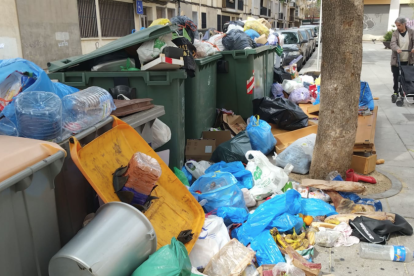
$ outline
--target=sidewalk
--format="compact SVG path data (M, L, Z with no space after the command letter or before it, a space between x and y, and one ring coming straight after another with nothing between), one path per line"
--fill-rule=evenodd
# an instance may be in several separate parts
M402 183L403 187L400 193L393 197L381 200L385 211L399 214L407 219L414 226L414 214L413 210L414 194L414 106L404 103L404 107L399 107L391 103L392 86L393 86L390 64L391 51L384 48L381 42L374 43L363 43L363 59L361 80L369 83L374 97L380 97L375 103L379 106L376 128L375 142L378 158L385 160L385 164L376 167L392 175ZM326 275L330 273L336 276L349 275L379 276L400 275L414 275L414 263L405 264L401 263L373 261L359 258L359 245L348 248L343 247L330 249L318 248L319 255L314 260L322 263L323 271ZM394 245L404 245L414 250L414 237L400 237L392 237L387 244ZM301 73L308 71L316 71L317 50L311 58L301 71Z

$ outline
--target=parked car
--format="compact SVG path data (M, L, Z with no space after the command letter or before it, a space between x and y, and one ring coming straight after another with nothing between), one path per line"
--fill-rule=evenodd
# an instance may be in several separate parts
M295 63L297 64L298 71L300 71L302 69L305 58L301 53L300 50L297 45L284 45L283 48L283 57L282 66L288 66L292 61L297 60Z
M303 39L301 40L306 40L307 42L305 43L307 48L307 53L306 60L309 60L313 52L313 45L311 39L310 41L310 36L306 30L302 29L298 29L299 36Z
M307 25L303 25L299 28L303 29L307 29L311 31L312 35L314 38L315 42L315 46L318 47L319 37L318 39L318 35L319 31L318 33L319 26Z
M299 49L299 54L303 56L303 62L302 66L306 64L307 58L309 55L309 51L307 43L309 41L300 34L299 30L295 29L290 29L292 30L282 30L278 31L279 34L284 36L284 47L295 46ZM293 55L298 53L291 53L290 56L293 57Z
M312 54L315 51L316 47L316 42L315 38L311 29L307 28L302 28L304 29L300 28L303 30L305 30L307 32L310 44L312 45Z

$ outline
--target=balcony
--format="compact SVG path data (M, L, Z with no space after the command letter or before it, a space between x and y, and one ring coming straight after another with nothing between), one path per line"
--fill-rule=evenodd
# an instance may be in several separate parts
M222 3L222 11L230 13L234 13L240 15L243 11L243 0L223 0Z
M237 3L238 1L238 6L237 10L242 11L244 10L244 5L243 7L244 3L243 5L243 0L238 0Z
M279 13L278 16L278 20L284 20L285 18L283 13Z
M261 16L270 17L271 15L271 9L265 8L266 7L261 7L260 10L260 14Z

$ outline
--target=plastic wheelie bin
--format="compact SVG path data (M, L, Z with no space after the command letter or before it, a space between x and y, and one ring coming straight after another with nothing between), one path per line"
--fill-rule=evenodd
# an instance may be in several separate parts
M182 167L184 159L185 143L185 116L184 83L187 76L185 70L161 71L133 71L111 72L103 72L91 71L91 68L99 61L106 57L107 59L122 56L127 56L135 59L135 65L139 64L138 56L136 51L140 45L144 42L172 32L176 29L176 26L154 26L126 36L110 43L88 54L82 56L65 59L48 63L49 77L63 83L77 88L82 89L92 86L97 86L108 90L119 85L125 85L136 89L136 98L151 98L153 104L164 106L166 114L159 119L168 125L172 132L171 140L165 145L156 151L161 151L166 149L170 149L170 167Z
M274 46L262 46L254 49L226 51L221 52L222 57L228 64L228 72L222 72L217 74L217 107L232 110L235 114L240 115L244 118L251 116L253 112L252 99L261 98L269 95L273 82Z
M57 213L55 200L54 181L56 175L60 172L66 153L63 149L56 144L38 140L6 136L0 136L0 150L2 157L0 163L0 269L0 275L27 276L25 275L42 276L48 275L48 264L50 260L60 249L60 244Z
M213 126L216 119L217 71L217 62L221 57L220 53L215 55L195 60L197 66L194 78L187 78L185 82L185 91L186 135L186 139L197 139L201 138L202 132L208 130Z

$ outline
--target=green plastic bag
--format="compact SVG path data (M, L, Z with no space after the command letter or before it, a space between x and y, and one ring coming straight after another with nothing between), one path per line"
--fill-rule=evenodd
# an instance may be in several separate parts
M150 255L149 259L139 266L132 275L133 276L192 276L191 270L192 268L188 253L184 245L174 237L171 240L171 244L163 246L157 251L154 254Z
M179 169L175 167L174 168L174 172L177 177L184 185L189 187L190 185L186 176L184 172Z

